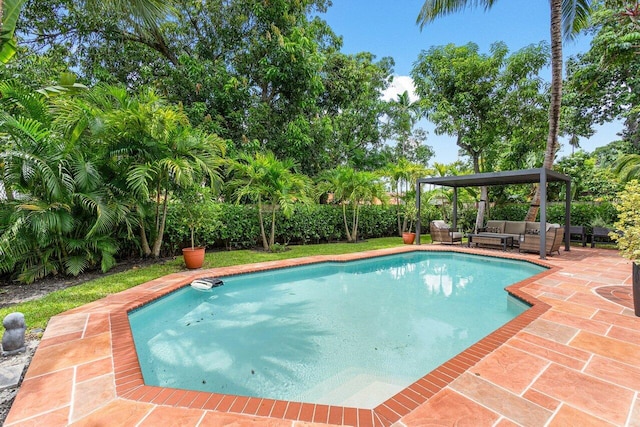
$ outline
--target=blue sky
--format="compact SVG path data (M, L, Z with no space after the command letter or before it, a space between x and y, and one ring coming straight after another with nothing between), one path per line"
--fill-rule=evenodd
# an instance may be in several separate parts
M326 20L336 34L343 36L343 53L352 53L367 51L375 54L378 59L389 55L395 59L395 84L398 88L387 95L392 97L408 88L410 84L408 76L413 64L421 50L450 43L461 45L470 42L476 43L482 52L488 52L491 44L497 41L504 41L512 53L525 46L549 39L549 0L498 0L489 11L479 8L471 8L459 13L438 19L424 27L422 32L415 21L424 0L333 0L333 6L321 17ZM450 163L458 158L458 150L453 138L445 135L435 135L432 124L423 121L418 125L430 131L427 142L437 152L432 162ZM588 140L582 138L580 142L582 148L588 151L617 139L616 135L621 129L619 122L599 128L596 134ZM588 50L590 38L581 35L574 41L566 41L563 47L564 58ZM559 156L571 154L571 147L561 138L564 147ZM550 80L550 72L546 69L541 76Z

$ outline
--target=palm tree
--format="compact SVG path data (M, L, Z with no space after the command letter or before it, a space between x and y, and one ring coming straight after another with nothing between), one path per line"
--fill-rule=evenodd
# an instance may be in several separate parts
M628 182L634 179L640 179L640 154L624 154L616 161L614 169L614 173L617 174L621 181L624 183Z
M398 94L397 99L389 102L391 127L393 132L398 140L398 149L400 157L406 157L407 144L412 133L413 128L419 118L419 104L416 102L411 103L408 91Z
M131 97L121 88L106 88L107 92L115 95L116 109L106 111L101 117L105 125L96 136L103 138L107 145L113 175L118 176L120 185L133 195L138 203L141 221L140 233L142 246L145 254L155 257L160 255L168 209L168 204L174 190L190 186L197 182L215 184L221 180L218 172L225 149L225 143L219 137L191 128L186 115L180 108L169 105L151 89L136 97ZM155 211L152 224L147 223L144 206L150 202L154 198L153 206ZM151 225L153 243L150 248L145 225Z
M375 173L363 171L356 171L352 168L344 166L340 166L321 175L319 187L324 193L333 193L334 202L339 203L342 207L346 235L349 242L357 242L358 235L359 215L361 206L365 204L371 204L378 200L382 202L386 202L388 197L383 185ZM348 219L347 210L348 205L351 207L351 220Z
M577 135L573 134L570 139L569 142L572 148L572 156L575 152L575 148L580 148L580 143L579 138Z
M264 250L269 250L275 245L276 212L280 209L287 218L293 214L295 203L302 203L310 204L314 200L311 196L312 187L310 179L304 175L294 173L295 163L289 159L279 161L271 151L265 153L257 153L253 156L243 153L236 159L229 162L229 168L233 179L228 183L235 191L236 202L240 203L245 198L253 202L257 203L262 241ZM271 226L269 239L267 239L264 222L264 214L267 208L271 208Z
M418 178L426 175L426 169L421 165L409 162L406 158L400 158L397 163L391 163L387 165L381 173L391 180L392 191L394 194L397 218L398 234L400 237L403 232L407 230L408 223L411 218L409 218L415 207L415 198L413 182Z
M81 137L91 141L94 152L98 149L105 160L101 172L112 188L116 189L133 211L137 213L141 249L146 256L159 257L162 245L169 203L176 189L189 187L195 183L213 185L220 182L219 170L225 150L225 142L218 137L192 128L185 113L180 107L169 105L165 100L150 89L138 95L131 95L122 87L98 86L82 97L67 103L59 103L56 110L57 120L71 140Z
M591 10L591 0L550 0L550 24L552 57L551 64L552 69L551 98L549 109L549 125L543 167L551 169L558 146L558 135L562 90L562 32L567 39L573 36L586 27ZM483 5L485 9L490 9L497 0L425 0L417 19L418 24L422 27L437 17L456 12L470 7ZM534 221L539 209L540 199L539 187L537 188L525 220Z

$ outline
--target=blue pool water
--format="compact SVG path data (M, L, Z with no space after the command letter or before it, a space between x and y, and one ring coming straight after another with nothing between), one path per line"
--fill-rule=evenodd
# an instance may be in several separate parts
M527 305L508 295L504 287L541 272L545 268L529 263L463 254L414 252L345 263L325 263L223 278L224 286L205 292L186 287L131 313L129 317L145 383L151 385L296 401L373 408L527 309Z

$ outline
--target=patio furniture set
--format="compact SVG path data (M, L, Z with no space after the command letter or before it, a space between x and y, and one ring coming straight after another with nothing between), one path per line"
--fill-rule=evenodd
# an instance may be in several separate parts
M473 233L466 234L468 247L474 244L478 246L496 246L501 247L503 251L517 247L519 252L540 252L540 223L525 221L494 221L487 221L486 226ZM585 246L590 239L592 249L598 243L607 243L612 242L608 236L610 229L595 226L589 240L584 226L570 226L569 232L571 241L580 243ZM432 241L450 244L458 243L462 244L464 234L457 230L452 230L446 222L441 220L431 221L430 230ZM564 239L564 225L546 223L545 232L545 247L547 256L558 251Z

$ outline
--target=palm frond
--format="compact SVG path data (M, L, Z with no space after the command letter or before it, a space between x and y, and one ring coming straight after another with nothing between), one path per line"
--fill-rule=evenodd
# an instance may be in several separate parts
M48 106L45 97L35 92L29 88L16 81L10 80L0 82L0 103L8 113L17 116L21 116L31 118L43 123L47 123L51 120L48 111Z
M39 143L46 139L51 133L50 129L40 121L32 118L20 116L15 118L7 114L2 114L2 127L4 131L19 137L24 137L36 143Z
M119 11L124 13L133 21L144 25L148 28L156 28L159 22L166 19L171 10L171 1L159 0L135 0L131 1L123 0L109 0L107 1L87 0L87 7L98 14L102 13L105 9Z
M62 197L64 187L57 175L58 171L53 169L46 160L25 152L19 152L14 150L10 150L5 152L0 152L0 159L5 159L9 163L13 162L17 159L22 161L19 166L21 170L22 178L27 181L38 180L43 184L42 187L44 191L42 195L54 199L58 199Z
M132 191L135 196L144 199L148 199L150 192L149 184L155 172L152 166L148 164L138 164L140 165L135 165L128 171L126 180L128 188Z
M631 180L640 178L640 155L636 154L627 154L620 157L616 163L614 169L614 173L617 174L620 179L623 183L631 181Z
M77 276L85 271L91 264L86 256L80 255L76 255L68 257L64 261L65 273L69 274L73 276Z
M496 0L426 0L420 10L416 23L420 26L421 29L428 23L434 20L435 18L444 16L458 12L469 8L473 8L482 6L486 10L490 9Z
M570 40L572 39L583 30L587 28L589 24L592 12L591 5L591 0L563 0L562 5L562 22L563 34L565 38Z

